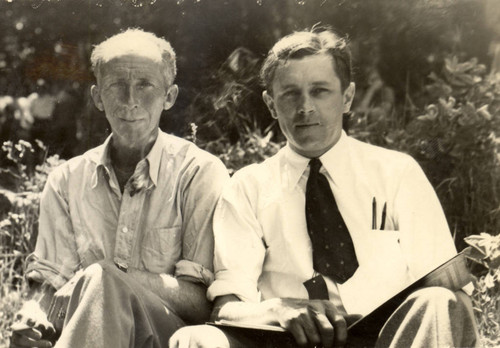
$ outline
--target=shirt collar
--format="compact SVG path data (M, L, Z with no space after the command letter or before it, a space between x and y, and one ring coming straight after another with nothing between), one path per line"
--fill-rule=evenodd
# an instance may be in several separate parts
M89 159L97 165L93 174L92 173L91 186L94 189L97 185L100 177L99 172L102 172L102 174L108 181L110 176L110 171L111 165L109 153L110 144L112 135L109 135L103 144L95 148L95 151L90 152Z
M96 151L90 155L90 159L97 165L92 177L92 189L97 186L99 178L99 171L101 171L106 179L109 180L111 167L110 150L110 146L112 137L112 133L105 141L103 144L96 148ZM161 155L164 142L164 133L159 130L158 136L153 146L145 159L149 165L149 175L154 185L157 186L158 172L159 172Z
M342 186L346 179L353 175L350 164L351 162L351 155L349 151L349 138L343 130L339 141L329 150L319 158L321 161L324 168L336 186Z
M329 150L321 156L319 158L322 163L324 168L336 185L339 185L345 175L349 173L348 164L349 159L348 146L348 137L343 130L337 143ZM291 188L295 187L306 170L307 170L310 159L299 154L292 150L288 144L284 149L285 165L288 167L286 171L288 172L288 182Z
M160 129L155 143L146 157L149 164L149 174L152 181L155 186L157 186L158 175L160 166L160 162L162 154L162 150L164 146L164 134Z

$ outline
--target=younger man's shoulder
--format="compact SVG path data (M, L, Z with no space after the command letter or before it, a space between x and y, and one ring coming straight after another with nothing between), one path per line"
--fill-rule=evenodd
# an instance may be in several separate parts
M363 161L380 163L383 166L395 168L402 168L412 164L416 164L416 160L408 154L398 151L371 144L361 141L349 136L348 138L349 146L353 153Z
M243 181L249 184L259 184L263 185L268 184L274 185L276 177L279 177L280 168L280 161L283 156L284 149L282 148L275 154L267 158L262 162L250 164L236 171L233 176L233 180Z

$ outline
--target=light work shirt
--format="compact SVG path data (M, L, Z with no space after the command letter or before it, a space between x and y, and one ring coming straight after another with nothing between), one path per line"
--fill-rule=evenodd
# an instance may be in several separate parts
M27 258L27 277L40 282L47 281L57 289L66 283L76 271L104 259L111 260L125 269L130 267L159 274L167 274L208 285L213 281L213 239L212 224L213 212L223 186L229 177L226 169L220 160L185 140L159 131L158 138L147 156L136 167L136 171L143 170L144 188L131 195L130 185L126 185L122 194L109 158L111 135L104 144L68 161L57 168L50 174L42 195L39 222L39 233L34 253Z
M457 253L442 209L434 190L416 161L405 154L363 143L342 133L339 143L319 158L323 164L321 172L327 177L340 211L352 237L359 265L353 276L342 285L325 276L330 298L336 305L340 300L348 314L366 314L415 280L416 280ZM216 209L214 218L216 279L207 292L209 299L233 293L244 301L256 302L276 297L309 298L303 282L314 276L311 242L307 230L305 214L305 190L309 172L308 159L299 155L286 146L274 156L261 163L249 166L237 172L226 186ZM374 196L377 203L377 227L372 229L372 204ZM385 229L379 230L384 202L387 206Z

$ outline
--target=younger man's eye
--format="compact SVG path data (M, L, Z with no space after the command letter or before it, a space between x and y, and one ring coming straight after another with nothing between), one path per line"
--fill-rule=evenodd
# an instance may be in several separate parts
M289 90L283 93L284 98L285 97L294 98L292 97L297 97L299 93L297 92L299 91L293 90Z
M319 95L324 94L322 93L327 93L329 90L327 88L319 87L318 88L314 88L312 91L312 95L318 96Z

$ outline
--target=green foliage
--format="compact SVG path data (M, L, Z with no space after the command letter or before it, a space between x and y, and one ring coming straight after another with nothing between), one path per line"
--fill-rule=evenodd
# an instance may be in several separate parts
M486 274L476 278L474 283L475 289L472 298L475 312L478 323L480 334L482 338L482 346L487 347L496 347L500 346L500 252L500 235L492 236L486 233L481 233L480 235L472 236L466 238L466 242L473 247L475 252L474 259L488 270Z
M9 284L2 284L1 287L2 296L0 296L0 347L8 347L9 340L10 334L10 326L14 320L14 316L21 308L24 301L23 290L13 290L9 288ZM2 289L7 288L9 289Z
M0 222L0 284L8 285L14 287L20 287L23 283L23 269L25 257L33 250L37 234L38 222L39 200L49 172L56 166L63 162L56 156L44 158L41 164L28 164L30 157L35 151L34 147L26 141L19 141L16 145L11 142L5 142L2 147L11 166L0 169L0 181L4 182L6 177L12 184L13 189L0 191L4 205ZM43 144L38 143L38 151L45 151ZM7 289L3 287L0 291L2 296Z
M256 130L257 131L249 131L241 137L242 138L232 145L229 141L220 140L212 142L205 145L205 149L217 155L227 167L231 175L239 169L250 164L259 163L275 154L283 145L283 143L277 143L271 140L273 136L273 132L269 131L266 135L262 135L260 131Z
M427 88L430 103L425 107L425 114L418 117L407 129L409 136L410 150L430 173L450 222L460 240L469 235L484 231L497 234L500 228L500 76L486 75L485 68L474 59L460 64L455 57L445 60L441 75L431 74L432 83Z
M38 141L35 146L22 140L17 143L5 142L2 147L4 154L0 171L0 184L11 189L0 190L0 339L0 347L8 346L9 326L14 320L13 316L21 307L24 300L24 295L27 285L23 279L24 262L27 255L33 251L37 233L39 204L40 196L46 181L47 177L51 170L62 162L57 156L45 157L47 152L45 146ZM35 159L37 154L41 157L39 165Z
M462 238L485 230L497 234L500 228L500 76L486 74L485 66L478 63L475 58L461 63L455 55L445 59L440 72L430 74L428 83L419 95L406 97L411 101L405 104L406 109L399 108L397 112L384 114L372 121L355 115L351 122L351 134L366 141L409 153L419 161L435 188L442 204L459 248L463 246ZM397 119L399 112L410 113L407 123ZM413 105L411 97L425 101L421 108Z

